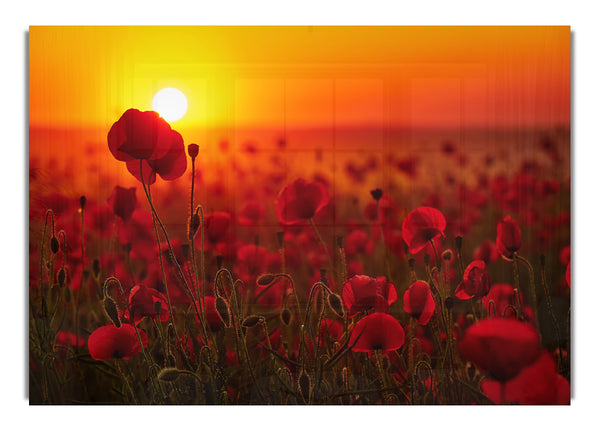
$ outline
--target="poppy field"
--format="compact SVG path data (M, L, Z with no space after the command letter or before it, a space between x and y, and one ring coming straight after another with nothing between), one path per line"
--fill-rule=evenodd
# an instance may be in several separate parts
M92 132L77 132L77 140L51 130L30 129L29 186L29 395L31 404L316 405L565 405L571 401L571 149L569 124L524 126L492 125L455 130L430 128L414 132L355 124L335 129L333 146L318 128L290 134L267 129L256 135L242 127L229 135L195 134L145 107L123 106ZM48 142L65 142L63 151L47 151Z

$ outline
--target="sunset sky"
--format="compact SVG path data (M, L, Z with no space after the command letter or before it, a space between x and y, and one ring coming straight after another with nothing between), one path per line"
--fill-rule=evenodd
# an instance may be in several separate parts
M105 127L111 124L128 108L151 109L152 96L163 87L177 87L187 95L189 106L187 114L172 125L182 132L200 127L232 130L241 128L334 127L471 128L516 128L570 126L570 30L569 26L547 27L149 27L34 27L29 33L29 127L71 128L76 127Z

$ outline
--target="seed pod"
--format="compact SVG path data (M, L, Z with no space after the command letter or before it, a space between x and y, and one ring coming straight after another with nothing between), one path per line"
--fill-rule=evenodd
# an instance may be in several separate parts
M457 236L455 239L455 244L458 251L460 251L462 249L462 245L463 239L461 236Z
M430 261L431 257L429 254L425 253L423 257L423 260L426 265L428 265Z
M122 325L118 314L118 310L116 305L114 301L110 296L106 296L103 302L104 304L104 310L107 315L112 321L114 325L118 328ZM132 318L134 316L129 316Z
M410 258L408 261L409 267L412 270L416 269L415 268L415 260L414 258Z
M189 155L191 159L195 159L197 156L199 152L199 147L197 144L193 143L191 144L189 144L187 148L188 155Z
M231 315L228 304L225 299L221 296L217 296L215 304L216 309L226 328L231 326Z
M159 315L162 308L162 303L159 301L157 301L153 303L153 307L156 314L157 315Z
M338 247L339 248L343 248L345 244L345 240L343 236L338 236L336 239L336 240Z
M454 255L453 251L450 249L446 249L442 254L442 259L446 261L450 261L453 259Z
M221 254L217 255L215 259L216 259L216 263L217 269L221 269L223 265L223 261L224 259L223 255L219 255Z
M58 273L57 277L59 286L61 289L64 285L66 277L66 274L64 268L61 268L58 272Z
M334 293L330 293L328 296L328 302L329 306L334 313L340 317L344 317L344 311L342 303L340 296Z
M253 327L263 322L264 320L265 319L261 316L257 315L250 315L245 318L242 322L242 326L247 327Z
M86 198L85 196L81 196L80 199L80 208L83 210L85 208L87 199Z
M381 198L383 194L382 190L378 188L370 191L371 195L376 201L379 201Z
M291 313L289 309L285 308L281 310L280 317L283 323L287 326L290 324L291 318Z
M54 236L51 239L50 244L50 248L53 254L56 254L59 250L60 247L58 239Z
M177 368L173 368L169 367L170 368L163 368L158 374L158 379L165 382L172 382L176 380L179 376L182 373Z

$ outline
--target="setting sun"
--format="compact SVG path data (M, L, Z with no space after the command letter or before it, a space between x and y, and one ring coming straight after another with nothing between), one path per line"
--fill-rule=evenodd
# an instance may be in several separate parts
M152 105L153 109L159 113L166 121L174 121L178 120L184 116L187 110L188 105L186 96L179 90L175 88L164 88L156 93L153 99Z

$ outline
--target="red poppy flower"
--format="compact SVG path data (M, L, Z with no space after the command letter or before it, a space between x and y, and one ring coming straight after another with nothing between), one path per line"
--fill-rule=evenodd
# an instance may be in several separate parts
M265 209L263 205L258 202L250 201L251 202L246 202L240 210L239 217L240 224L246 226L255 226L259 224L263 219L265 215Z
M504 383L485 378L481 383L481 389L488 398L497 404L505 403L525 405L570 405L570 384L564 377L557 373L556 364L552 355L545 350L533 364L525 368L513 379ZM504 384L504 400L502 400L502 384Z
M112 207L114 214L121 218L124 221L128 221L131 217L135 209L137 203L136 196L136 188L124 188L116 185L108 201L109 205Z
M521 245L521 233L517 221L512 219L508 214L504 219L504 220L498 223L497 228L496 244L498 251L502 257L508 260L512 260L514 253L518 251Z
M414 318L421 325L427 325L427 324L433 315L435 308L435 302L431 293L429 285L423 281L415 281L404 294L403 298L404 304L404 310Z
M432 239L445 236L443 232L446 226L446 221L442 213L437 209L430 207L419 207L411 212L404 221L402 227L402 235L409 248L410 253L415 254L424 248Z
M303 179L298 179L283 188L276 199L275 206L276 214L281 224L288 225L311 219L322 209L329 203L329 195L324 185L319 182L308 182Z
M77 334L71 333L67 331L59 331L56 337L55 344L58 345L68 347L69 345L74 346L81 347L85 346L86 342L85 338L81 336L77 336Z
M152 288L146 287L142 285L135 285L131 290L129 294L129 308L134 317L135 323L139 323L144 317L156 318L158 316L163 323L169 319L168 305L166 297L160 292Z
M391 283L388 283L385 277L380 277L374 278L364 275L355 275L346 282L342 288L342 299L345 306L348 310L350 318L360 312L368 312L372 311L381 312L389 312L389 306L397 300L397 294L395 286Z
M527 323L512 319L492 318L479 321L468 328L458 345L459 353L467 360L471 361L478 367L487 371L494 380L505 382L517 376L521 370L534 362L537 358L540 352L539 342L540 338L534 327Z
M157 173L163 180L171 181L176 179L183 175L187 167L187 160L182 136L177 131L172 131L171 146L163 157L156 159L142 159L141 166L142 171L140 171L140 160L132 160L125 162L129 172L140 181L142 181L142 173L144 184L152 184L155 182Z
M349 342L350 345L356 343L351 349L356 352L371 352L377 350L384 352L396 350L404 344L405 334L401 324L391 315L384 313L374 313L364 317L356 323L352 331Z
M122 115L118 121L113 124L108 134L108 143L109 149L115 158L120 161L143 160L152 160L159 159L165 156L172 146L173 132L169 124L154 111L140 111L136 109L129 109Z
M459 284L455 292L456 297L463 300L469 299L475 297L476 299L480 299L486 295L487 295L490 289L490 277L484 261L480 260L475 260L465 268L463 281Z
M374 243L364 231L359 229L356 229L349 233L346 238L345 243L345 249L347 257L351 258L359 254L364 254L368 255L372 253L374 248Z
M226 212L215 212L206 216L204 221L206 238L208 242L215 244L224 240L225 240L229 227L231 223L231 215Z
M495 244L491 240L486 240L477 247L474 252L473 258L476 260L481 260L488 264L497 260L499 256L498 251Z
M112 325L103 326L95 330L88 338L88 348L91 356L96 360L127 359L138 354L142 351L135 329L131 324L123 324L118 328ZM148 338L144 331L138 330L145 348L148 343Z

